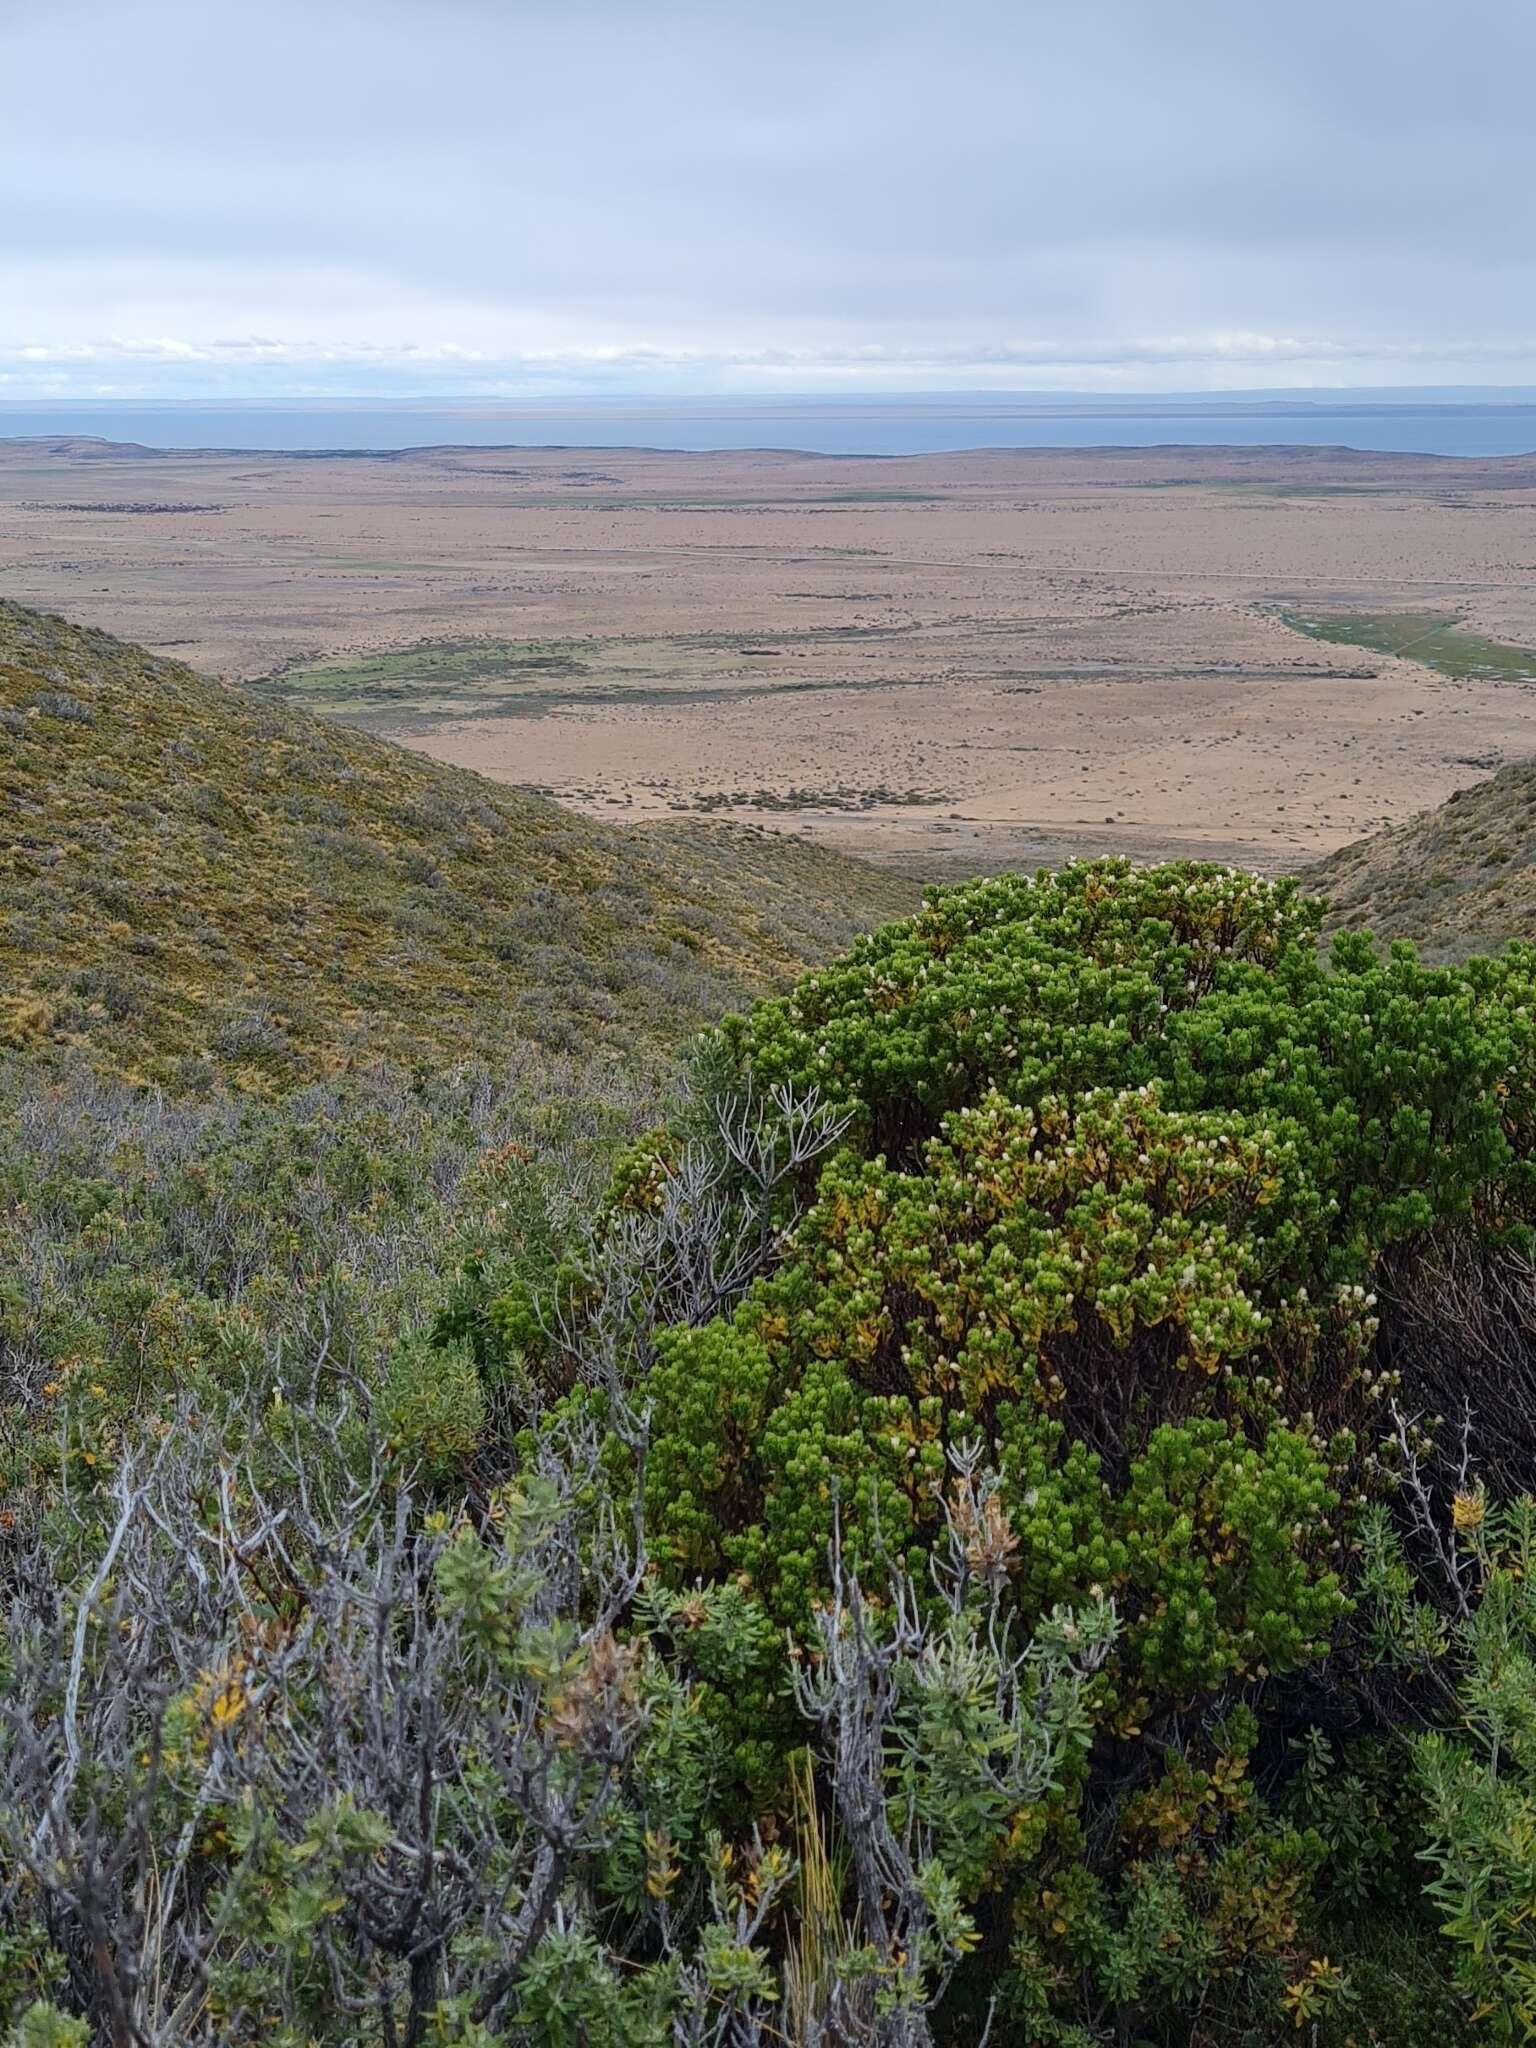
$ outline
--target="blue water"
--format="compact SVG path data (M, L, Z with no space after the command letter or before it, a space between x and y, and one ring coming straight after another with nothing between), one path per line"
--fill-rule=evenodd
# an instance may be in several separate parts
M837 399L622 399L509 402L255 404L240 406L0 403L0 436L84 435L176 448L379 451L424 445L642 447L695 451L750 448L800 449L826 454L891 456L978 448L1321 445L1470 457L1536 452L1536 393L1495 400L1466 397L1446 401L1291 398L1269 393L1255 399L1050 400L1012 397Z

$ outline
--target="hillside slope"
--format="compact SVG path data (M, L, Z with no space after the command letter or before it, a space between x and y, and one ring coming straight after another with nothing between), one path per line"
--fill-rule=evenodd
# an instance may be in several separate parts
M1330 899L1330 927L1367 927L1380 938L1412 938L1429 959L1456 959L1498 948L1513 938L1536 941L1536 759L1509 764L1486 781L1453 794L1444 804L1347 846L1302 873L1306 886Z
M0 1041L32 1049L81 1047L103 1066L137 1078L184 1085L212 1062L250 1087L280 1088L319 1072L387 1057L441 1063L528 1038L568 1049L674 1042L704 1019L840 948L855 931L910 908L914 886L790 838L693 828L630 835L574 818L555 805L296 712L255 703L235 690L107 636L0 602Z

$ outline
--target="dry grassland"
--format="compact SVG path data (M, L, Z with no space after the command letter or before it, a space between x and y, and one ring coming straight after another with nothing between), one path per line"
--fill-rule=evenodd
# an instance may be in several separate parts
M936 873L1055 857L1066 850L1208 853L1271 868L1301 864L1536 748L1536 574L1536 459L1468 461L1284 449L1002 452L906 459L508 449L420 450L393 456L176 455L82 442L0 442L0 593L45 607L608 819L734 817ZM1359 645L1310 636L1297 622L1340 616ZM1423 615L1431 639L1393 625L1400 613Z

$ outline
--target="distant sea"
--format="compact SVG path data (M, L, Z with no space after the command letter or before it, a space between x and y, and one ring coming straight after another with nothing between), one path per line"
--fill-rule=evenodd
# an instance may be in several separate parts
M1242 445L1332 446L1472 457L1536 452L1536 391L1484 392L1453 388L1444 392L1232 393L1135 398L986 394L864 398L582 398L565 400L293 401L231 405L0 402L0 436L88 435L167 448L378 451L425 445L635 447L688 451L770 448L838 455L893 456L984 448L1065 448Z

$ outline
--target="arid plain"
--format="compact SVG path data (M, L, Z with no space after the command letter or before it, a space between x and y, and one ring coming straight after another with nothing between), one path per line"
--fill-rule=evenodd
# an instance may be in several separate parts
M0 591L608 818L734 817L938 873L1056 858L1065 851L1196 852L1272 869L1296 866L1536 750L1536 457L1462 460L1297 449L995 452L902 459L479 448L372 455L177 454L65 439L0 442Z

